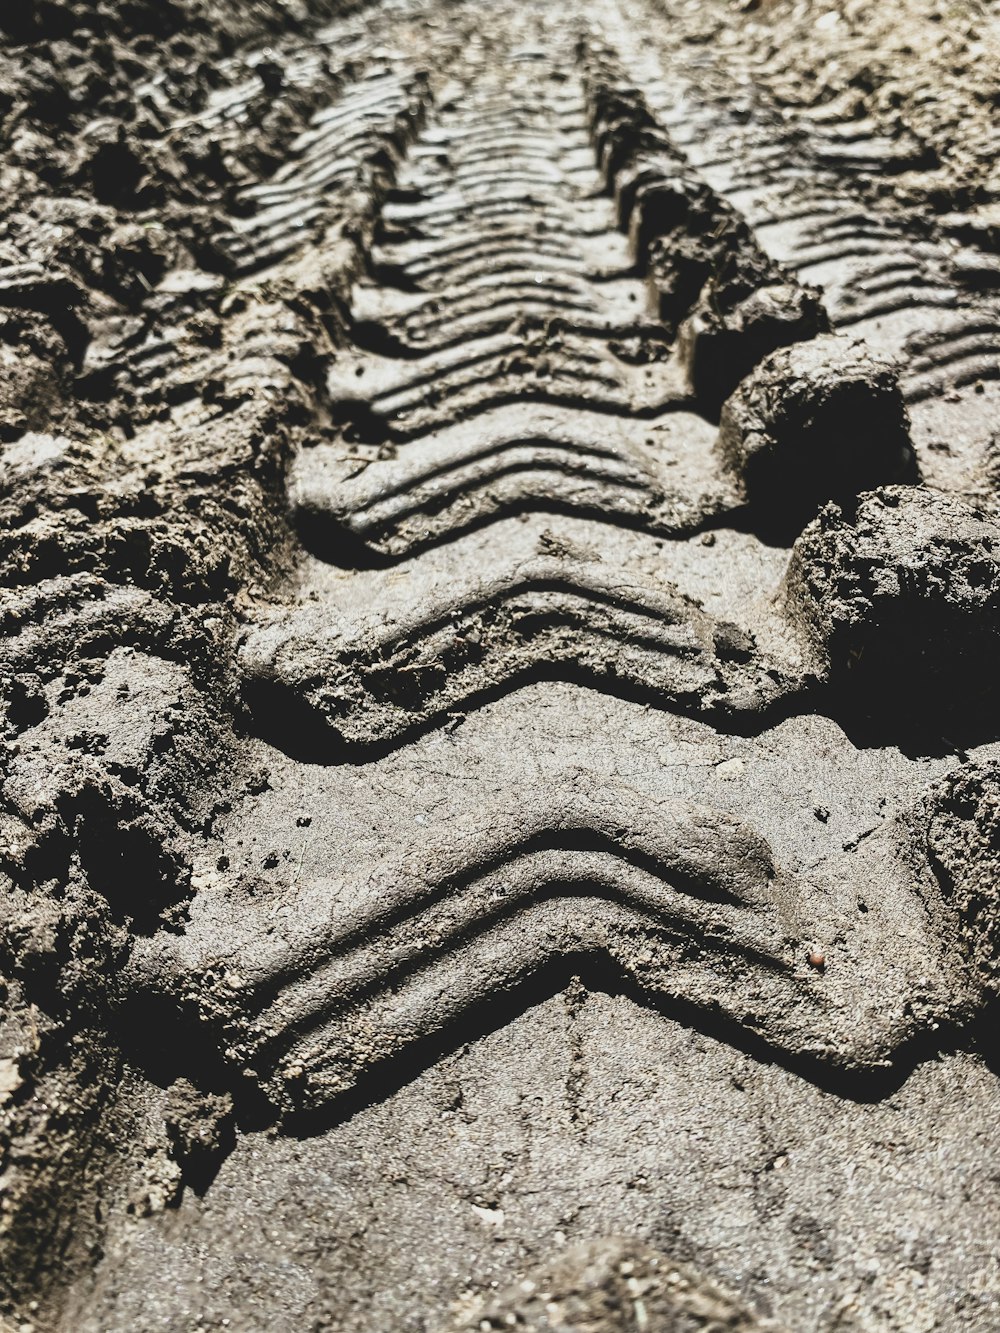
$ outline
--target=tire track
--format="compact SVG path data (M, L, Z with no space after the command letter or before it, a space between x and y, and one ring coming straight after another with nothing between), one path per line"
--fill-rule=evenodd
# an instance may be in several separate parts
M961 491L995 508L996 498L987 463L995 407L992 387L1000 361L1000 347L995 338L967 358L940 356L941 333L998 321L986 258L963 248L922 219L894 214L869 188L888 174L921 171L931 176L938 163L904 128L895 139L873 136L868 122L837 122L835 105L826 124L814 114L779 114L760 92L754 70L737 61L727 66L711 54L679 57L662 42L654 55L635 41L634 34L651 25L646 5L626 3L607 23L654 108L719 192L744 210L768 253L809 283L819 285L833 327L863 338L875 352L896 359L906 400L912 404L914 430L925 478L932 484ZM830 151L829 136L842 140L847 134L853 151Z
M894 1134L903 1122L888 1096L932 1058L978 1060L997 998L996 821L1000 724L993 669L1000 640L1000 528L994 515L938 488L951 466L927 444L956 392L968 430L952 459L969 495L995 486L996 458L982 447L1000 316L936 229L870 206L866 179L936 169L917 137L878 138L870 122L777 116L749 95L752 71L670 47L646 0L618 0L600 13L387 3L223 61L189 85L161 60L135 90L159 167L180 163L156 246L119 231L100 279L18 242L0 273L0 304L31 333L30 383L3 418L4 661L11 681L0 846L18 1035L39 1018L59 1077L32 1088L40 1042L0 1066L23 1137L63 1116L53 1152L76 1130L67 1093L101 1070L72 1168L17 1175L17 1245L35 1255L80 1200L79 1244L98 1254L63 1326L119 1326L124 1272L150 1267L141 1247L196 1244L195 1206L158 1232L145 1216L212 1188L203 1215L246 1178L213 1179L231 1148L345 1134L401 1080L433 1087L483 1033L567 981L560 1037L573 1153L600 1142L602 1100L640 1101L628 1080L594 1084L584 1032L601 985L610 1014L635 1000L661 1033L676 1023L759 1072L773 1067L852 1116L850 1141L871 1149L870 1104ZM435 1135L464 1134L476 1153L478 1226L502 1227L499 1178L518 1204L540 1112L505 1063L491 1104L501 1147L463 1111L465 1088L422 1117ZM823 1302L759 1265L744 1283L795 1327L814 1327L850 1299L845 1264L815 1238L843 1221L816 1193L812 1215L788 1218L789 1244L816 1245ZM740 1191L762 1218L782 1217L786 1138L798 1109L744 1100L745 1075L727 1085L736 1138L757 1114L767 1152ZM142 217L138 149L85 125L80 172ZM412 1265L429 1305L404 1317L433 1320L455 1293L455 1255L426 1248ZM76 420L39 399L56 318ZM585 1168L567 1155L567 1228L606 1229L603 1212L586 1217ZM366 1219L350 1218L351 1242L335 1260L364 1268ZM971 1257L956 1245L948 1282L970 1287ZM396 1187L382 1140L367 1142L385 1190ZM162 1309L204 1311L185 1286ZM916 1271L909 1251L885 1259L893 1275Z

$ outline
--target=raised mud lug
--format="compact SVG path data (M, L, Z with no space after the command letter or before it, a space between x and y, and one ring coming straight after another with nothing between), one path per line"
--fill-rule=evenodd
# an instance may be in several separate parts
M680 340L681 356L704 410L713 417L738 382L769 350L829 330L829 321L816 291L801 284L766 252L748 221L697 172L637 92L627 88L625 72L607 50L583 45L584 78L597 157L616 202L618 219L650 289L650 305L671 332L690 317L691 323Z
M711 193L703 182L699 182L677 157L661 152L655 156L643 155L614 177L614 188L621 226L628 232L634 253L641 257L647 257L651 241L683 230L695 234L702 229L711 212Z
M724 403L716 447L724 465L738 476L748 501L762 519L788 528L805 523L826 500L846 501L881 484L916 481L917 469L906 410L893 364L870 353L864 345L845 337L823 335L767 354ZM796 331L794 320L769 319L770 289L744 302L739 314L752 305L763 311L758 321L750 313L743 330L747 356L754 354L753 342ZM740 338L740 332L724 328L706 338L715 345L706 360L711 375L732 360L716 343ZM791 290L784 310L802 308L794 298L803 293ZM780 294L773 304L782 311Z
M686 191L682 189L680 176L681 158L665 143L654 152L638 153L612 177L619 227L630 233L634 221L639 226L640 218L655 215L664 229L679 227L687 214L690 204ZM638 232L632 232L633 244L640 239Z
M668 329L676 331L698 302L701 294L710 281L713 270L713 247L706 244L704 236L684 230L678 237L654 237L645 249L644 260L649 306Z
M829 320L816 290L793 283L779 283L760 287L723 313L710 295L678 330L679 355L699 407L710 417L717 417L725 401L749 373L772 352L789 345L810 340L829 330Z
M827 505L795 542L783 590L787 614L807 632L824 663L829 682L855 712L877 727L905 725L950 741L991 738L997 731L996 665L1000 648L1000 522L956 498L922 488L896 486L865 494L852 506Z
M188 1079L179 1079L170 1087L164 1109L165 1127L172 1157L181 1169L182 1175L197 1189L207 1187L218 1164L230 1149L235 1138L232 1099L228 1093L216 1094L206 1093L198 1089Z

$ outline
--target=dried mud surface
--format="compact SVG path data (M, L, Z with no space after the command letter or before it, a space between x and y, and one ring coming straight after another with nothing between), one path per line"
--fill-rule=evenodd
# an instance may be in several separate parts
M47 0L0 14L0 642L4 699L0 794L0 1326L20 1331L202 1330L963 1333L1000 1327L997 1005L1000 1001L1000 178L1000 10L988 3L640 0L539 4Z

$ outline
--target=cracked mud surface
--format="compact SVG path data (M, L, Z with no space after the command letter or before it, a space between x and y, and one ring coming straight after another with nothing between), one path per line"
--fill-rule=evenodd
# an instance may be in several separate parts
M998 11L985 3L612 0L571 6L266 1L249 6L75 0L1 14L0 527L4 747L0 807L0 1324L28 1330L483 1330L959 1333L1000 1327L997 1011L1000 1000L1000 435L1000 188L996 176Z

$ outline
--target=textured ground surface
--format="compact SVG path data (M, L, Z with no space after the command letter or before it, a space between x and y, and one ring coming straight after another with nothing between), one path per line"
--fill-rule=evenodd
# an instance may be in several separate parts
M0 814L0 1322L5 1330L219 1330L920 1333L1000 1329L1000 901L1000 176L1000 13L989 3L622 0L513 4L48 0L0 14L0 648L4 693Z

